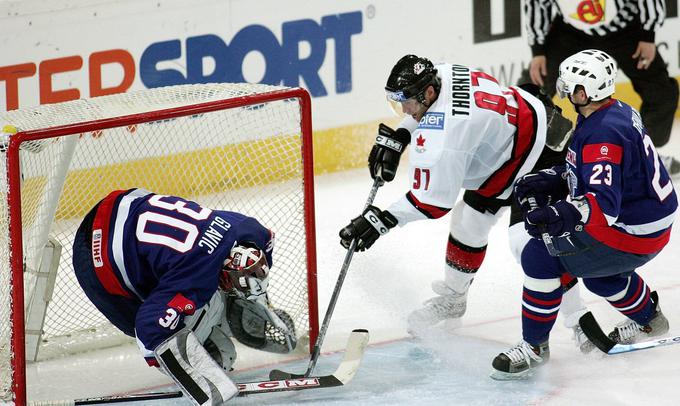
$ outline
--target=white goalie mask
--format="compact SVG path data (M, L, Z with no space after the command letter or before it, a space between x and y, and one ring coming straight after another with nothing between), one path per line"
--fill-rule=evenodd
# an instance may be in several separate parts
M225 261L220 279L220 287L226 291L235 290L242 293L246 296L260 295L266 292L268 285L269 268L266 257L263 251L257 248L238 245L231 249L230 254Z
M612 95L615 90L615 81L617 73L617 67L613 58L603 51L592 49L577 52L560 63L559 76L556 83L556 88L558 95L562 98L567 97L574 93L578 85L583 86L586 94L591 101L600 101Z

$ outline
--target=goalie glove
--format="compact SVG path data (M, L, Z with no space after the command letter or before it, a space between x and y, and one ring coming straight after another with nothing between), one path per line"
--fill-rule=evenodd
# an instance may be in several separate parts
M361 215L351 220L350 224L343 228L339 233L341 240L341 245L348 250L353 239L357 239L356 251L363 251L371 247L376 240L381 236L387 233L398 224L398 220L388 211L382 211L375 206L369 205Z
M248 300L232 295L228 297L227 318L232 335L241 343L255 349L277 353L290 353L296 348L297 342L296 332L293 320L288 313L280 309L273 309L269 304L260 298L256 300Z
M396 131L381 122L375 142L370 152L368 159L369 172L374 180L378 176L387 182L392 181L395 177L401 156L404 150L409 143L411 136L408 130L399 127Z

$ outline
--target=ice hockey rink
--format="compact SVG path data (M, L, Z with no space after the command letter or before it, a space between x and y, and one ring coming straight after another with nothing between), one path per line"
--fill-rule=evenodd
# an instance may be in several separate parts
M346 340L352 328L364 328L370 331L370 342L356 377L346 387L254 395L233 400L233 405L453 405L636 405L641 404L676 405L680 396L680 344L620 355L608 356L596 351L585 356L578 351L559 318L551 336L551 360L530 381L498 382L489 378L492 359L520 339L520 303L522 272L509 251L506 234L507 214L491 233L486 259L470 291L467 313L460 326L444 324L422 332L419 339L411 338L406 331L406 316L432 295L429 284L442 276L442 262L448 230L448 217L415 223L394 230L377 242L371 250L354 256L331 323L315 373L331 374L339 363ZM29 400L86 398L106 394L177 391L165 377L145 364L133 344L34 364L28 370ZM366 168L315 177L320 319L324 313L345 254L338 242L337 231L361 211L372 184ZM672 325L669 335L680 335L680 278L677 265L680 261L680 230L676 226L668 248L640 271L648 284L659 292L661 306ZM305 372L308 357L298 353L295 359L276 364L281 358L263 358L263 353L249 352L240 354L233 377L236 382L266 380L269 370L276 368L298 373ZM607 332L621 318L606 302L581 288L586 301ZM374 204L384 208L406 191L407 182L403 175L379 190ZM662 152L680 152L680 127L676 121L675 133ZM190 403L181 399L127 404L181 405Z

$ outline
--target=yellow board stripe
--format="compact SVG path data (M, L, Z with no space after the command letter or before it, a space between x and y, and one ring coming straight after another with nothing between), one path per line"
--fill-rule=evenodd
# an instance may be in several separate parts
M231 189L243 188L263 184L263 178L268 183L284 181L300 176L298 167L285 160L264 159L275 145L269 140L248 143L147 159L92 169L72 171L68 176L57 213L57 218L76 218L84 215L82 207L91 207L113 189L140 187L134 180L142 178L148 181L144 187L161 193L192 197L199 190L203 193L216 193ZM378 125L381 121L395 127L399 120L393 118L314 131L314 174L340 171L367 166L368 152L373 144ZM630 82L617 84L615 97L637 108L641 101ZM224 173L222 162L230 157L238 156L245 163L240 167L245 173L240 175L238 179L230 178L228 173ZM24 192L33 191L25 196L37 196L45 185L44 180L32 179L24 184ZM565 116L575 121L576 115L569 101L555 98L555 102L563 108ZM289 142L299 142L296 136L291 136ZM79 201L78 205L68 204L74 201ZM88 201L83 202L83 196L88 196ZM184 172L182 176L177 175L180 170ZM680 116L680 110L675 114ZM87 192L82 191L87 186ZM280 145L280 140L275 142Z

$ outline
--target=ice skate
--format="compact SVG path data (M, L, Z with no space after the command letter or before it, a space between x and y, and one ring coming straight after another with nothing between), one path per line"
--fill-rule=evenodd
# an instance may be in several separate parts
M452 289L442 281L434 281L432 284L433 291L438 295L426 301L423 307L412 312L408 317L408 329L411 334L423 328L429 327L448 319L457 319L463 316L466 310L467 296L467 289L461 293L457 292Z
M656 292L651 292L651 298L655 305L655 314L648 324L643 326L632 320L628 320L617 325L611 333L609 333L609 338L620 344L631 344L667 333L669 329L669 324L668 320L661 311L658 302L658 296Z
M573 340L575 341L576 345L583 354L587 354L591 352L595 347L595 346L587 337L579 325L577 325L572 328L573 332Z
M492 363L493 370L490 375L492 379L501 380L514 380L527 378L531 375L534 369L544 364L549 359L550 353L547 341L535 347L523 340L520 343L495 357Z

